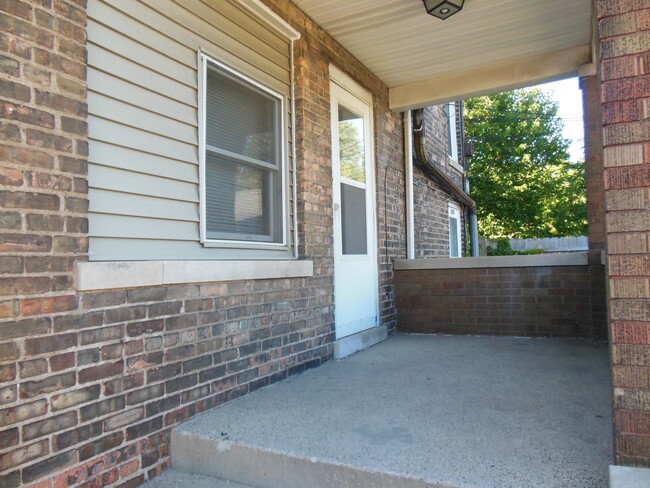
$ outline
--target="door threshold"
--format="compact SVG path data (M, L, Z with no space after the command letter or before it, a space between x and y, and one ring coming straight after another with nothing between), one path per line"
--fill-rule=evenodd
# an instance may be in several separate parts
M388 337L388 330L386 326L377 326L361 332L345 337L339 339L334 342L334 359L342 359L355 353L370 347L384 340Z

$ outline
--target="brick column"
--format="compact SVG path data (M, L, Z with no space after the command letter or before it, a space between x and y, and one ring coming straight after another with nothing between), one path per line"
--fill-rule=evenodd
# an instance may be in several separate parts
M51 413L44 395L76 384L75 353L69 349L77 344L77 333L54 334L51 314L63 314L78 308L79 299L74 289L72 270L76 259L85 259L87 248L87 186L86 23L85 0L10 0L0 3L0 180L0 486L27 485L66 465L76 462L75 451L59 453L46 436L53 431L69 427L77 422L75 411L33 422L35 418Z
M580 78L580 85L583 96L583 110L585 145L587 208L589 228L589 249L593 251L601 251L605 249L605 217L603 174L603 144L600 87L600 76L588 76Z
M604 154L604 187L606 214L606 245L608 253L609 315L612 349L615 443L615 460L617 464L643 466L650 466L650 251L648 244L650 233L650 123L649 117L650 104L650 0L596 0L601 58L600 64L602 81L601 90Z

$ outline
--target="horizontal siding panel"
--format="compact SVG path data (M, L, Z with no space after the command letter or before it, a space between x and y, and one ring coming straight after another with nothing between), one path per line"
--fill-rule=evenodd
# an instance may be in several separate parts
M91 188L89 191L90 213L96 213L166 219L199 223L199 210L198 203L193 203L178 201L172 201L155 197L131 194Z
M115 261L144 260L199 260L222 259L242 259L251 255L244 255L240 249L225 249L205 248L198 242L150 239L144 240L129 238L116 238L94 237L90 236L90 260ZM288 249L273 251L260 250L255 252L255 259L292 259L292 254Z
M198 162L193 163L174 160L123 147L117 146L104 142L93 140L89 147L89 163L124 169L146 174L185 181L198 184L199 180L198 173L199 173Z
M131 127L126 126L94 116L89 115L88 119L89 129L89 138L92 140L98 140L124 146L173 159L190 162L198 162L197 146L193 145L187 144Z
M224 28L224 32L238 39L240 34L245 43L246 38L253 36L261 40L263 44L273 48L284 56L287 62L289 58L289 41L282 35L269 26L263 21L258 18L247 9L236 2L230 1L222 1L216 2L212 0L174 0L178 3L184 5L191 10L194 8L194 4L201 2L210 6L212 10L218 11L220 16L226 19L229 19L227 24L228 28ZM242 30L242 26L247 26L247 29ZM237 30L231 30L232 27ZM213 7L218 4L217 8Z
M166 35L164 30L156 29L156 22L161 16L136 0L119 0L114 2L93 1L88 3L88 17L96 22L108 26L118 26L121 35L135 39L140 39L143 44L191 68L196 68L196 51L183 43ZM115 2L115 6L107 5Z
M148 131L164 137L181 141L191 145L198 145L198 128L139 108L89 90L88 101L92 115L118 123L138 128L144 128Z
M173 119L195 126L198 124L196 108L177 101L113 76L111 74L99 71L93 68L88 68L88 85L94 93L100 93L109 97L118 99L130 104L161 115Z
M209 6L204 2L195 0L176 0L177 3L195 15L202 22L196 26L201 26L201 32L214 32L211 38L216 39L219 31L241 44L247 46L252 50L268 59L275 64L281 67L289 63L289 42L274 35L273 31L260 25L258 21L229 2L223 0L217 3L217 8ZM271 44L276 40L280 41L275 49Z
M267 84L273 86L268 78L270 76L287 86L290 84L290 72L288 58L285 62L286 66L279 65L249 47L254 38L250 37L241 41L232 38L221 32L214 26L181 7L170 2L143 0L152 7L168 17L178 22L169 33L187 42L189 46L197 49L201 47L224 63L242 71L248 75Z
M197 89L163 76L141 65L134 63L107 50L100 46L94 44L90 38L87 45L88 53L88 66L110 73L119 78L123 79L152 91L194 107L197 107Z
M290 139L290 97L291 93L290 42L233 0L93 0L89 5L88 37L89 173L89 214L90 260L213 259L239 259L252 256L233 243L232 249L204 247L199 241L199 205L197 51L201 49L216 60L267 86L287 98L286 137ZM291 259L291 248L254 251L255 259ZM294 228L291 217L287 227ZM290 167L286 177L292 178Z
M91 19L88 23L88 36L92 39L94 44L101 46L105 49L161 74L191 87L196 87L197 83L194 68L184 65L146 46L100 24Z
M181 181L151 176L98 165L89 165L89 187L107 190L114 190L120 192L146 195L160 197L164 199L177 200L197 203L199 199L198 190L198 185Z
M93 214L89 221L89 237L102 237L148 239L175 240L182 240L199 241L199 224L195 223L157 219L99 214Z
M253 17L247 12L225 0L216 0L218 7L217 11L211 14L229 19L228 24L237 27L248 24L252 21L255 23L252 33L243 33L254 36L263 41L265 45L272 48L288 57L288 43L286 39L264 24ZM155 4L160 1L150 2L151 7L135 0L104 0L110 6L139 21L146 25L157 26L160 32L172 37L171 33L175 31L178 27L174 17L162 18L159 12L155 10ZM177 3L191 12L200 0L185 0ZM177 38L182 40L183 36ZM232 34L230 31L225 33Z

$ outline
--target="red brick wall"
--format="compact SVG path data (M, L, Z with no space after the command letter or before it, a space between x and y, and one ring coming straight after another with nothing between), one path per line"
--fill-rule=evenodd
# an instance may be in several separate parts
M395 272L395 284L398 312L398 330L402 332L457 334L535 336L581 337L602 339L605 335L606 327L604 314L594 316L592 304L592 289L601 290L604 286L604 271L601 265L584 266L558 266L400 270Z
M267 2L304 35L296 44L296 93L300 256L314 261L314 277L306 278L159 287L76 293L73 281L73 263L87 259L87 170L85 0L0 0L0 94L2 98L0 192L0 428L0 486L135 486L167 466L170 429L190 416L331 358L334 337L332 221L328 62L335 63L375 95L375 116L382 323L394 328L395 317L390 259L405 256L404 232L402 118L388 110L388 89L287 0Z
M298 126L305 129L297 134L298 196L300 256L325 255L318 271L329 278L322 283L333 298L333 233L329 75L330 62L342 70L373 95L376 168L377 229L379 269L379 294L381 322L392 330L397 324L392 283L392 259L406 256L404 159L403 150L403 121L401 115L388 109L388 88L289 0L265 0L268 5L285 19L295 20L294 26L303 34L295 46L296 113Z
M604 174L606 221L606 243L608 254L607 272L609 280L609 313L612 354L614 401L615 459L617 464L650 466L650 260L648 242L650 223L648 216L650 176L650 40L650 3L646 0L597 0L595 4L598 16L601 58L600 67L602 80L601 93L604 147Z
M450 253L449 244L449 227L448 204L454 201L449 194L445 191L435 182L419 167L414 166L414 245L416 258L449 257ZM425 137L425 145L432 163L436 165L439 170L447 174L461 188L463 179L461 172L449 164L449 155L447 139L447 127L450 122L447 104L425 107L423 114ZM465 243L465 210L462 204L458 204L461 210L461 238ZM464 164L460 141L460 131L456 130L457 136L459 164ZM456 104L456 120L460 120L461 114L459 108L460 104Z
M583 109L585 144L585 176L587 199L588 231L589 248L594 251L605 251L605 211L603 177L603 142L600 91L601 84L599 75L580 78L580 84L583 95Z

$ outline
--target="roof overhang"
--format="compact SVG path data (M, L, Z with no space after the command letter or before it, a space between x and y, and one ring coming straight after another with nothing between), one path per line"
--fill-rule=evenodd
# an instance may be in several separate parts
M593 0L466 0L464 10L443 22L427 14L420 0L295 0L296 4L382 80L390 89L390 108L398 111L526 86L576 75L593 61Z

